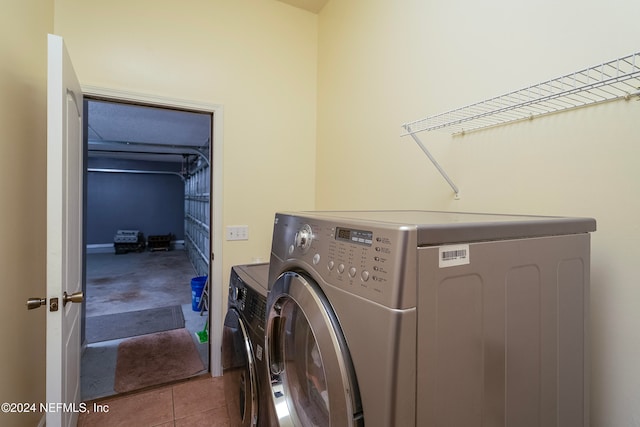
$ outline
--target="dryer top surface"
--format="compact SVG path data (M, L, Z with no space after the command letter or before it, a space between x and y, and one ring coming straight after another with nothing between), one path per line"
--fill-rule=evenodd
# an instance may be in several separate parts
M362 225L371 227L416 228L418 237L418 246L422 246L448 243L549 236L584 233L596 231L596 221L592 218L481 213L410 210L379 210L377 211L329 211L285 212L283 214L319 220L333 221L337 224Z

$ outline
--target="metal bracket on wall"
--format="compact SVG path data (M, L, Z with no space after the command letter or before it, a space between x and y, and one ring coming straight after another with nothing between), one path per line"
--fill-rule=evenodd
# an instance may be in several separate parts
M422 131L451 130L453 134L462 134L471 131L523 120L530 120L535 117L621 99L628 100L640 97L640 51L632 54L599 64L537 84L459 108L407 123L402 126L406 132L400 136L410 135L428 157L454 191L456 199L459 199L459 190L415 134Z
M406 130L408 135L410 135L433 164L449 185L453 190L455 194L454 198L457 200L459 199L459 189L444 170L429 151L416 134L412 132L409 125L404 125L405 130Z

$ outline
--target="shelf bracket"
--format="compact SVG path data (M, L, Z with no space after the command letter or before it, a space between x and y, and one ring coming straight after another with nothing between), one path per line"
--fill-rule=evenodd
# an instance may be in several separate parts
M455 200L459 199L459 189L444 170L433 156L422 142L411 130L410 125L405 125L404 127L407 132L417 144L433 164L442 176L453 190L455 194Z

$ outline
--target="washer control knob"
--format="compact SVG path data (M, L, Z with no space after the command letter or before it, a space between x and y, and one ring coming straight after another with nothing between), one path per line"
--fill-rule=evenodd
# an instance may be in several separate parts
M335 262L332 260L330 260L327 265L328 269L331 271L333 270L335 266Z
M349 270L349 273L348 273L351 278L355 277L356 273L356 269L355 267L351 267Z
M311 246L311 243L313 239L313 232L311 228L308 224L304 224L298 231L295 236L295 246L300 249L301 249L303 253L308 251Z
M313 256L312 261L314 265L317 265L320 261L320 254L317 254L317 253Z
M365 282L369 280L370 274L367 270L363 270L365 271L362 271L361 276L362 280Z
M339 264L337 269L338 273L342 274L343 273L345 268L344 264Z

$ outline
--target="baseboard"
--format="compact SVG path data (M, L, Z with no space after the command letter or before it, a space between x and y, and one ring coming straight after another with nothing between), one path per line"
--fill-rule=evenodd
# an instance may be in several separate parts
M87 244L86 247L86 253L88 254L105 253L110 253L114 252L114 244L112 243L108 243L104 244Z

